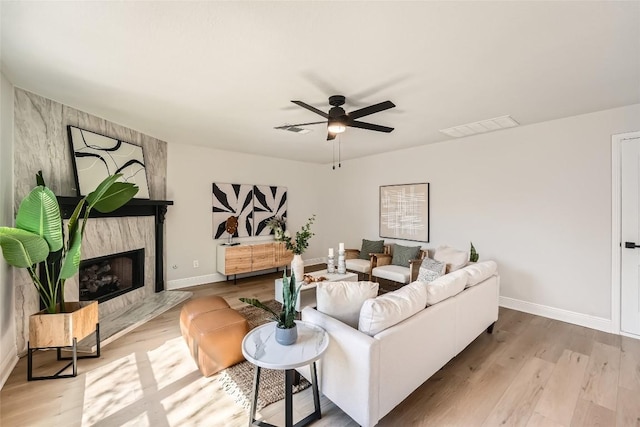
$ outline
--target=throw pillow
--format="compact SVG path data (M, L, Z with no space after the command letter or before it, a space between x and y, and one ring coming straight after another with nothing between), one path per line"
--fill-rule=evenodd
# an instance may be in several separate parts
M420 246L412 247L401 246L396 244L393 250L392 265L403 266L409 268L410 260L417 259L421 248Z
M438 261L445 262L447 265L446 269L446 273L449 273L464 267L467 263L469 257L468 253L464 251L460 251L454 248L447 246L441 246L436 249L434 256L434 259Z
M362 332L368 335L373 336L392 326L393 326L412 316L425 308L427 299L426 294L426 288L424 284L419 282L415 282L399 289L365 301L360 312L358 329Z
M358 328L358 321L362 305L364 301L377 295L379 283L365 281L359 282L346 282L318 282L316 290L316 296L317 310L342 322L354 328Z
M370 260L370 253L384 253L384 241L382 240L376 241L372 241L364 239L362 241L362 246L360 251L359 258L365 260Z
M468 278L467 272L463 270L461 270L442 276L432 282L425 285L427 293L427 305L433 305L459 293L465 288Z
M417 280L424 283L428 283L433 281L444 274L446 267L446 263L442 262L429 258L425 258L422 262L419 271L418 275Z

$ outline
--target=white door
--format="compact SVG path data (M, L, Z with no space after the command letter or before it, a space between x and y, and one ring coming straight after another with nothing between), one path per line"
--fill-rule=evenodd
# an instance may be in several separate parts
M622 140L621 145L621 275L621 331L632 334L640 335L640 138Z

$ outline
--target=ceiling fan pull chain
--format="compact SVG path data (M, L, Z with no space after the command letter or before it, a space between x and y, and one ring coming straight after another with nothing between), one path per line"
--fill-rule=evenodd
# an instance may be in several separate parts
M332 169L335 170L335 141L334 139L332 146Z
M342 136L338 135L338 167L341 168L341 137Z

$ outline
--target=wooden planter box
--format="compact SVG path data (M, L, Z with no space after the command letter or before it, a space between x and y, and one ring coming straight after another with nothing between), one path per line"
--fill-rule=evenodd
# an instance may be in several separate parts
M79 341L95 331L98 320L98 301L84 301L82 302L66 302L64 313L49 314L44 310L30 316L29 323L29 347L34 348L59 347L72 346L74 337Z

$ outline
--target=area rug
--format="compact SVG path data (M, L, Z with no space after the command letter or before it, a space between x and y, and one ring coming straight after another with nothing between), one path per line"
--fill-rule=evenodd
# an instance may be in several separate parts
M233 397L236 403L248 410L251 404L251 395L253 387L254 367L248 360L221 371L218 375L224 390ZM284 371L267 369L261 369L259 390L257 404L257 411L275 402L285 398L284 383ZM238 312L248 320L251 329L269 321L267 313L260 309L250 306L239 308ZM310 387L310 383L302 376L299 385L293 387L293 394ZM277 312L281 310L281 304L273 300L263 302Z

